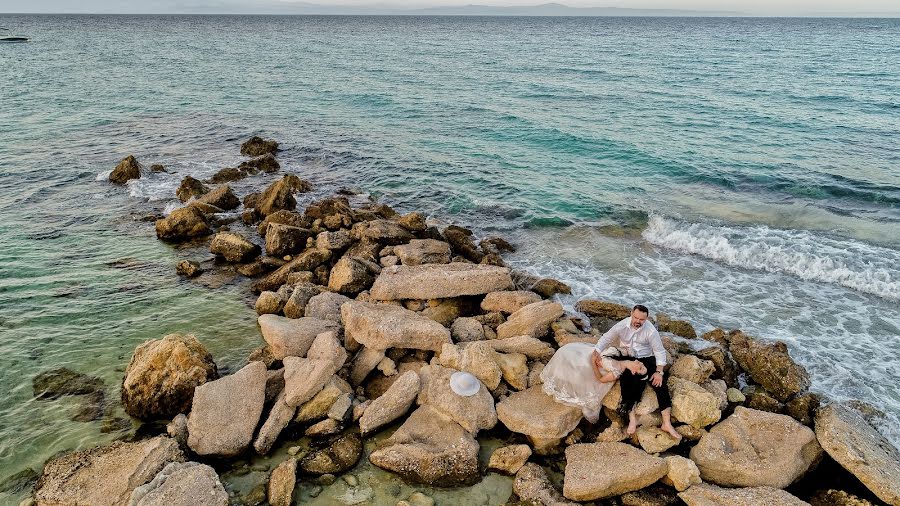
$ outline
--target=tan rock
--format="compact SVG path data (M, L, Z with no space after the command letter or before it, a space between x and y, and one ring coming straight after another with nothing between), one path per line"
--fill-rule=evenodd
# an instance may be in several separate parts
M333 321L304 317L294 319L270 314L259 316L258 321L263 338L271 348L275 358L281 360L288 356L301 357L305 356L317 335L327 332L340 330L340 325Z
M668 468L665 460L649 455L643 451L623 443L591 443L589 444L576 444L568 447L565 452L566 464L563 493L566 498L577 501L591 501L619 495L647 487L666 475Z
M385 357L385 350L375 349L364 347L359 350L354 358L350 375L350 383L355 386L361 385L366 378L381 362Z
M293 494L296 483L297 460L293 457L289 457L275 468L272 472L268 484L268 501L271 506L290 506L293 502Z
M528 378L529 370L527 362L527 356L520 353L503 353L495 352L495 360L501 371L503 380L507 382L509 386L516 390L525 390L528 386Z
M642 449L650 454L658 454L678 444L678 440L676 440L671 436L657 427L649 426L640 426L635 434Z
M277 314L281 313L288 299L284 295L284 291L279 290L279 292L267 291L263 291L258 297L254 307L257 315L270 314Z
M263 278L253 284L252 289L256 292L267 290L276 290L282 285L287 283L289 275L296 272L313 271L331 258L332 252L326 249L309 248L304 251L288 262Z
M545 393L539 385L520 392L516 392L497 404L497 415L500 421L511 431L534 437L549 439L556 439L564 437L576 428L582 416L581 409L556 402L553 398Z
M253 444L254 449L258 454L263 455L267 454L271 449L281 432L288 424L292 420L297 409L296 407L287 405L285 398L285 391L283 390L276 399L269 413L268 417L261 428Z
M684 492L679 493L679 498L689 506L775 506L809 506L809 504L782 490L770 487L723 488L708 484L698 484L692 486Z
M564 314L562 304L543 300L528 305L511 314L507 321L497 328L497 339L504 339L516 336L527 336L537 338L541 338L549 334L550 324Z
M716 396L695 383L676 377L670 377L668 382L672 403L672 414L677 420L691 425L697 428L703 428L720 420L721 414L719 407L719 400Z
M698 469L695 463L689 459L676 455L664 457L668 467L667 474L661 480L663 483L673 487L679 492L683 491L696 484L702 483Z
M559 491L555 489L549 478L543 468L536 464L532 463L526 463L516 474L513 484L513 491L522 501L526 501L530 504L535 504L545 506L573 506L578 503L573 503L566 500Z
M384 394L372 401L359 419L360 430L364 434L372 432L392 422L405 414L413 404L421 389L421 382L418 374L414 371L408 371L400 376L388 389Z
M873 493L885 502L894 506L900 505L900 452L883 436L864 420L860 413L846 405L833 403L818 410L815 420L815 433L824 450L837 462L855 476Z
M329 410L336 400L343 394L352 392L351 386L344 380L336 376L332 376L328 383L311 399L298 408L295 421L303 423L319 420L326 417Z
M494 404L494 399L482 383L478 392L472 396L464 397L453 392L450 387L450 377L456 370L436 365L431 365L420 368L419 373L422 385L417 401L418 405L429 404L450 418L472 434L477 434L479 430L485 430L493 428L497 422L497 415Z
M297 254L305 249L309 238L313 236L313 232L309 229L278 223L271 223L266 227L265 242L266 253L271 256L280 257Z
M485 333L482 324L474 318L462 317L454 320L451 327L451 335L454 342L470 342L485 340Z
M690 457L697 465L704 480L720 485L734 487L770 486L777 488L785 488L804 475L811 466L820 460L822 451L812 430L787 416L750 409L738 406L730 417L710 429L690 452Z
M485 294L493 291L504 290L512 286L509 269L500 267L459 263L450 264L430 264L415 266L397 266L385 268L376 280L371 290L371 296L377 300L414 299L436 299Z
M708 432L704 429L694 427L690 425L685 424L683 425L679 425L675 427L676 431L684 437L688 441L698 441Z
M326 359L317 359L293 357L286 357L284 361L285 369L285 401L288 406L299 406L311 399L322 390L336 371L333 361Z
M349 231L341 229L336 231L324 231L319 233L316 237L316 247L318 248L332 250L341 250L349 246L352 242Z
M483 341L489 344L495 351L506 353L520 353L526 355L529 359L548 360L552 357L555 351L552 346L545 342L533 337L527 336L517 336L504 339L495 339ZM464 347L472 343L464 343L460 345Z
M439 351L444 343L451 343L450 333L446 328L430 319L398 306L357 301L345 302L341 307L341 314L347 336L370 349L406 348Z
M103 506L116 506L127 503L134 489L149 482L170 462L183 462L185 458L174 439L160 436L150 439L127 443L119 442L65 454L51 459L45 465L34 487L33 499L38 506L75 506L80 505Z
M418 408L384 444L370 454L369 459L376 466L399 474L410 481L437 486L454 486L474 483L480 478L478 459L479 444L465 429L430 405L426 404Z
M488 293L485 297L481 304L481 309L487 312L499 312L507 314L514 313L520 309L530 304L541 301L541 296L531 291L518 290L516 291L500 291Z
M443 366L471 373L476 377L490 390L496 389L502 377L502 371L497 362L497 354L490 345L482 341L473 343L464 349L452 344L444 344L438 359L438 363Z
M332 292L323 292L308 299L304 311L304 316L333 321L339 324L342 324L340 308L344 303L350 300L348 297Z
M491 454L488 465L488 469L496 470L509 475L514 475L526 464L532 453L531 449L528 445L522 444L517 445L511 445L498 448Z
M228 495L213 468L207 465L194 462L172 462L167 465L150 482L135 489L130 496L129 506L228 506Z
M147 341L137 347L126 369L121 391L122 404L128 414L141 419L165 419L188 411L192 401L195 387L218 377L216 365L209 351L192 335L171 334L159 339Z
M575 310L591 317L596 317L619 321L631 315L631 308L620 304L588 299L584 299L575 304Z
M210 246L210 252L214 253L229 262L246 262L259 255L262 249L241 235L233 232L219 232L214 236Z
M777 399L781 402L785 402L795 395L806 391L810 385L810 381L807 371L800 365L795 363L789 354L785 343L779 341L773 342L767 342L750 337L740 332L729 334L730 352L739 366L750 374L754 381L761 385Z
M358 259L345 255L339 259L330 272L328 286L330 290L347 295L354 295L366 289L372 283L373 279L365 263Z
M141 177L141 166L133 155L129 155L120 161L109 175L109 181L115 184L124 184L133 179L137 179Z
M542 278L535 282L529 289L542 297L548 299L558 294L571 294L571 288L566 284L558 280L550 278Z
M697 384L701 384L708 380L715 371L715 365L710 361L702 360L693 355L683 355L674 362L669 372L671 376L682 378Z
M189 239L209 235L211 232L207 218L201 211L191 205L183 208L176 209L164 218L160 219L155 222L155 226L157 237L161 240L171 242L183 241Z
M336 331L326 331L316 336L306 355L310 359L319 359L331 361L334 371L338 372L347 360L347 353L338 339Z
M234 374L199 386L195 390L191 411L188 418L188 446L199 455L211 455L229 457L239 454L249 446L263 409L267 376L265 365L261 362L252 362Z
M399 245L394 247L394 254L399 258L403 265L413 266L427 264L449 264L451 255L449 243L432 239L413 239L407 244Z

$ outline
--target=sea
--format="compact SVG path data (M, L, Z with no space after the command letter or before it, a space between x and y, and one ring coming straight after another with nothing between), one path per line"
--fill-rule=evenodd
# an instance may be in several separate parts
M422 210L438 222L470 226L478 236L502 235L518 247L505 258L517 269L566 281L574 293L561 299L568 308L584 296L635 305L692 322L700 333L719 327L786 342L793 357L810 371L813 390L830 398L862 400L883 413L877 428L900 446L900 19L553 17L179 16L0 15L0 25L32 38L27 44L0 44L0 410L0 481L41 465L59 451L90 447L122 436L121 431L105 432L101 421L73 421L77 399L34 399L31 380L41 372L61 367L103 378L113 402L135 345L174 332L193 333L207 345L223 372L234 371L261 342L245 279L229 278L200 283L179 279L173 267L182 257L203 260L210 255L157 242L148 214L169 212L180 204L173 193L184 175L202 178L240 162L239 143L255 134L280 141L282 170L312 181L316 191L299 197L299 206L346 188L404 211ZM105 181L112 167L127 154L168 169L118 187ZM512 480L489 474L478 501L502 504ZM380 502L339 480L340 491L321 493L319 501ZM232 185L239 196L262 188L280 175L257 175ZM0 502L15 504L29 492L6 486ZM450 491L431 491L441 504L462 501ZM222 476L233 492L245 478Z

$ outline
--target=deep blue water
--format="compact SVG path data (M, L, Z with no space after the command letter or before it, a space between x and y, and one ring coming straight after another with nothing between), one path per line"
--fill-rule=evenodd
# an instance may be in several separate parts
M28 44L0 45L0 381L9 394L0 400L0 470L36 467L59 449L104 441L97 425L69 421L69 405L31 400L31 376L59 364L102 376L113 390L136 343L174 330L193 331L209 345L220 364L237 365L258 343L253 316L238 285L213 291L176 280L172 267L181 253L155 241L151 225L132 219L152 210L173 209L174 190L183 175L206 176L239 160L238 144L249 135L262 134L283 142L282 167L314 182L319 197L345 186L365 191L403 210L422 209L445 221L471 225L480 233L501 233L520 245L514 265L571 282L576 295L636 303L691 320L702 331L718 325L785 340L813 376L814 388L831 396L861 398L888 412L883 430L898 442L900 361L883 359L900 353L900 19L510 18L155 16L0 16L0 25L34 38ZM146 164L163 162L173 173L148 176L122 189L105 184L102 176L130 152ZM241 195L270 182L262 176L236 185Z

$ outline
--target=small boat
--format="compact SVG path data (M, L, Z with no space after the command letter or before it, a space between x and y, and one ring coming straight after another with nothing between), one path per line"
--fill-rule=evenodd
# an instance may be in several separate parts
M30 40L28 37L16 35L4 35L0 34L0 42L15 43L27 42ZM0 27L0 32L9 31L8 29Z

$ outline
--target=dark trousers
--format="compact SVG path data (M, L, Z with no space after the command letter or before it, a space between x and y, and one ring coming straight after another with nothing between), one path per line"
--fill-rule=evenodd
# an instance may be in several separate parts
M656 360L654 356L635 358L644 364L647 369L647 375L641 376L632 375L629 371L625 371L620 380L622 388L623 402L625 408L629 410L639 401L645 387L648 383L654 391L658 401L659 409L663 410L671 407L671 399L665 380L660 387L653 386L650 381L654 372L656 371Z

